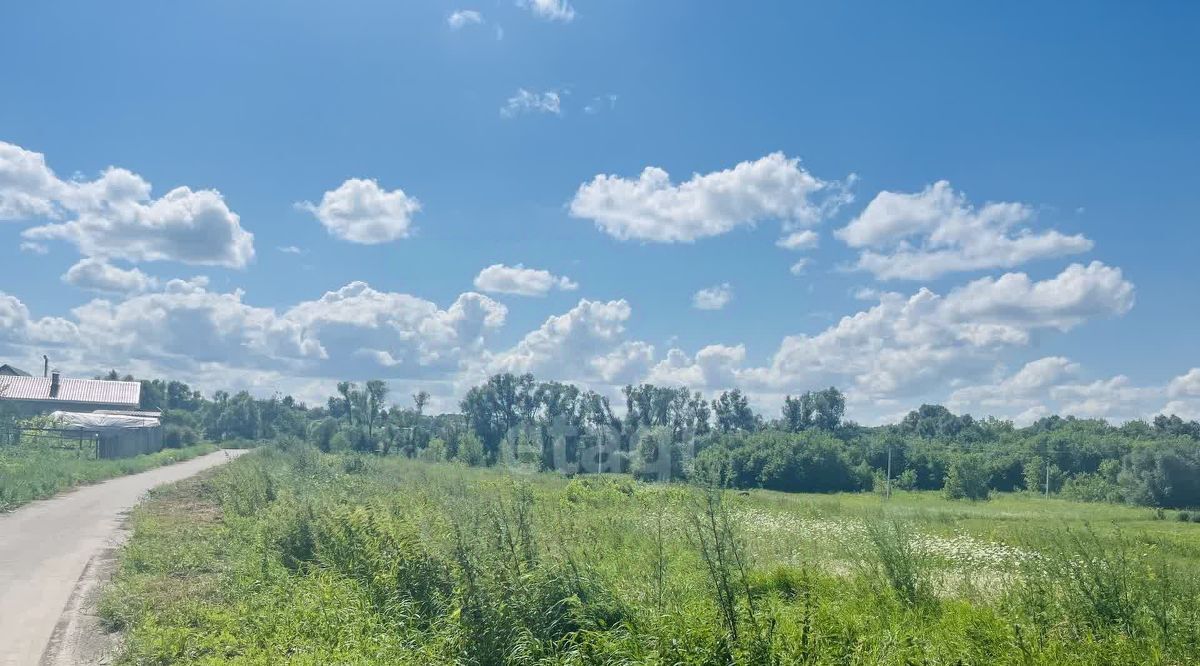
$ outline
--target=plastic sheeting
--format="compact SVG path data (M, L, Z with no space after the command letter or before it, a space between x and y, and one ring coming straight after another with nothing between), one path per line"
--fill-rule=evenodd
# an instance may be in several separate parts
M76 429L96 432L143 428L152 428L160 426L158 418L96 413L90 413L55 411L49 415L65 429Z

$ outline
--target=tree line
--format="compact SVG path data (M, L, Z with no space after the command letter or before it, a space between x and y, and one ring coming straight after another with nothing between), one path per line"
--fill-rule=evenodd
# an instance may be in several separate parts
M166 443L179 447L203 437L216 440L300 437L324 451L354 451L478 465L513 465L572 473L603 471L630 473L648 479L717 483L733 487L802 492L876 491L887 489L940 490L948 497L981 500L993 492L1025 491L1080 499L1172 508L1200 506L1200 423L1166 415L1114 425L1101 420L1049 415L1022 429L1005 420L956 415L942 405L923 405L895 424L867 427L845 419L845 396L834 386L786 397L778 415L770 418L753 410L746 395L736 388L710 399L686 388L642 384L625 386L616 408L607 396L571 384L506 373L494 375L465 394L456 413L428 414L429 393L395 396L386 381L342 382L323 405L308 406L288 396L256 398L244 391L232 395L218 390L210 399L179 381L142 380L142 409L162 410Z

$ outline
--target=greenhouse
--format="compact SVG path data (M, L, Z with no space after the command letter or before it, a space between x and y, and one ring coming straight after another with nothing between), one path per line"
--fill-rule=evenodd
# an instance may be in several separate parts
M162 449L162 428L158 418L115 414L56 411L49 415L55 420L58 430L78 434L82 437L90 437L96 440L96 453L98 458L124 458L142 454L156 452Z

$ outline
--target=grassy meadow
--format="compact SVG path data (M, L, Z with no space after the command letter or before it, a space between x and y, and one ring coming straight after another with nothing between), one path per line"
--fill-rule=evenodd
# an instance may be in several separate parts
M33 500L47 498L67 489L190 459L217 450L216 445L205 443L122 459L98 459L82 456L74 451L57 450L36 444L24 444L0 447L0 512L11 510Z
M642 484L623 476L560 476L351 455L329 455L301 445L260 450L200 477L156 491L134 514L134 532L101 607L106 626L126 633L123 664L1187 664L1200 659L1200 607L1196 604L1200 569L1200 526L1143 509L1013 494L978 503L947 501L932 493L899 493L886 502L876 494L823 495L716 491L686 485Z

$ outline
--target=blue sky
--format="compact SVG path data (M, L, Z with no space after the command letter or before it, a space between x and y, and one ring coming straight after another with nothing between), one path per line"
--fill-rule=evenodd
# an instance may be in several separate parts
M231 387L320 398L338 378L387 377L398 394L425 387L445 406L487 372L509 370L580 382L612 395L625 382L687 383L708 393L740 385L769 413L785 395L834 383L849 393L851 417L877 423L928 400L1023 422L1052 410L1119 420L1169 410L1200 417L1200 262L1195 261L1199 231L1200 10L1193 3L994 3L726 3L563 0L438 2L11 3L0 10L0 143L0 358L31 367L47 352L64 371L89 374L108 368L184 378L208 389ZM796 250L776 245L792 233Z

